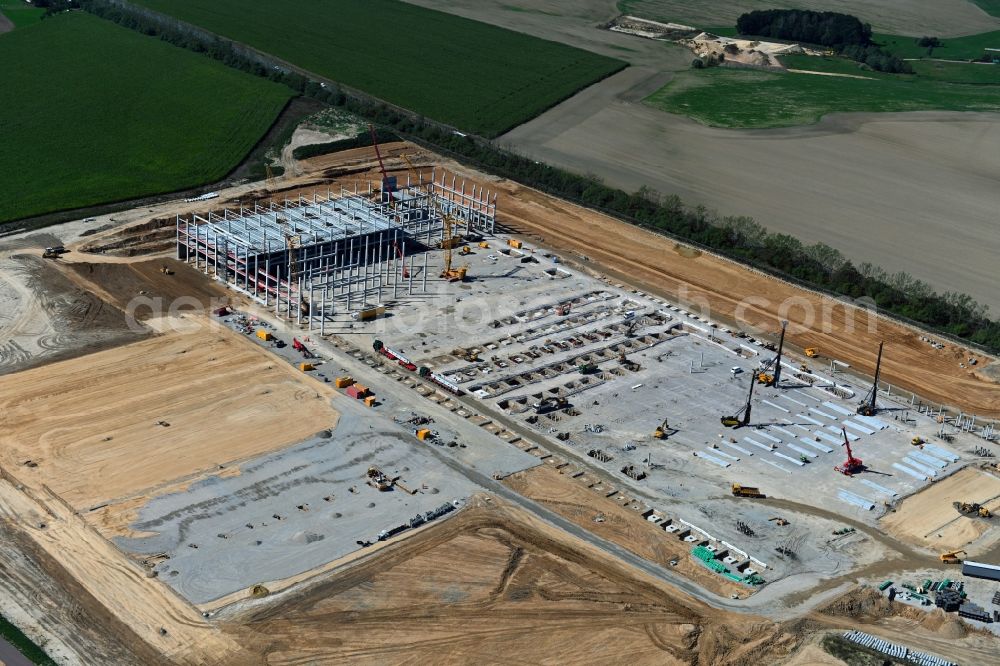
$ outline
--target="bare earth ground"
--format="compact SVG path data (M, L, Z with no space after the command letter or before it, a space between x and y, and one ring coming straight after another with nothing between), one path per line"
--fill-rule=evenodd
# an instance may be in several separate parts
M905 541L921 546L937 549L943 552L966 547L989 529L993 522L976 517L963 516L953 506L953 502L981 503L994 512L1000 510L1000 478L972 467L968 467L904 500L893 513L889 513L880 521L889 533Z
M689 204L703 204L726 215L748 215L772 231L791 234L806 243L824 242L858 263L868 261L890 272L904 271L942 291L961 291L1000 313L1000 297L994 285L1000 265L1000 236L995 231L1000 194L996 184L1000 176L1000 118L997 114L928 112L904 114L844 114L828 116L815 126L767 130L729 130L709 127L641 105L603 98L599 85L564 103L501 138L529 156L579 172L597 174L609 184L632 192L644 185L664 194L676 194ZM586 117L581 116L580 105L586 105Z
M891 272L905 271L940 290L967 293L999 314L1000 302L994 277L1000 269L1000 236L994 232L1000 203L1000 160L1000 123L997 114L926 112L906 114L845 114L828 116L817 125L773 130L729 130L713 128L639 104L643 98L671 80L673 71L689 67L690 55L683 49L598 28L619 13L614 2L551 0L543 3L418 0L419 4L625 59L632 65L501 137L500 142L538 160L602 178L608 184L633 192L643 185L664 194L676 194L689 204L706 206L725 215L749 215L772 231L792 234L807 243L826 242L857 262L868 261ZM998 29L1000 22L966 0L893 0L838 3L837 12L859 7L886 20L884 28L917 34L968 34ZM709 26L731 22L746 8L785 6L831 9L820 0L776 4L746 0L738 4L656 0L644 4L703 11ZM862 14L869 22L878 25L874 17Z
M413 146L394 144L385 147L389 170L398 169L400 151L422 166L438 164L498 192L499 221L517 233L541 240L548 247L589 258L580 264L605 272L630 284L687 304L709 316L777 334L782 318L791 321L787 341L799 348L819 346L822 359L815 362L828 363L830 358L846 362L861 372L872 373L879 341L886 341L881 378L892 385L914 391L926 399L988 417L1000 416L1000 389L997 384L958 366L974 355L981 367L995 359L947 343L940 351L919 340L920 332L880 317L872 318L870 331L867 310L853 308L708 254L679 250L671 240L507 180L477 172ZM350 165L350 179L364 179L360 164L374 168L370 149L359 149L308 160L303 169L334 177ZM325 183L317 188L304 184L300 192L326 191ZM868 388L859 384L861 394Z
M691 545L669 535L665 536L662 530L651 524L636 512L545 466L510 475L503 482L522 495L536 501L580 526L631 551L649 561L674 570L716 594L725 597L735 594L742 598L749 596L751 588L729 581L699 565L689 554ZM677 561L676 566L670 567L670 561ZM599 514L602 522L594 521Z
M333 392L319 385L308 386L291 367L267 357L265 352L219 326L185 334L176 333L0 378L0 423L0 464L34 487L48 487L78 510L129 495L233 461L281 448L332 426L337 418L328 401Z
M264 655L270 664L394 662L404 653L408 663L468 663L472 661L551 664L574 663L747 663L752 657L774 659L788 654L798 641L774 623L743 616L738 626L723 624L721 614L708 614L699 602L625 569L564 534L550 530L525 513L494 501L471 509L418 536L404 541L378 560L317 586L278 608L249 609L239 619L253 631L251 649Z

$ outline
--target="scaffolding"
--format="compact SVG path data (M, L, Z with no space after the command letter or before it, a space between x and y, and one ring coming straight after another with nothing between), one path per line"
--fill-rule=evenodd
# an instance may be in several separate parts
M468 238L495 232L496 195L482 187L432 172L430 179L410 182L390 193L377 191L369 181L366 190L340 188L340 192L315 193L311 196L241 206L235 209L176 217L177 257L296 323L325 332L326 325L339 314L353 313L382 305L386 300L414 294L414 259L423 254L423 266L416 289L427 292L428 249L440 246L444 236L443 214L457 222L456 232Z

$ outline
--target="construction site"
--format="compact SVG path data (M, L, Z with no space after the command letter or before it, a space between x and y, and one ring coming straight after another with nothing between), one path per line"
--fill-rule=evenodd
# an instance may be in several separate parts
M807 325L780 301L820 297L746 270L741 295L721 283L740 269L663 238L636 242L624 224L449 161L410 144L398 143L303 160L302 174L266 191L252 183L209 200L178 202L0 239L4 343L0 354L0 569L9 581L0 610L42 640L58 663L330 663L412 659L464 663L492 653L527 662L608 660L647 663L809 663L828 639L901 663L981 664L996 657L1000 582L961 575L961 564L1000 562L1000 431L996 359L946 343L860 309L852 327ZM942 604L921 604L923 580L941 581ZM624 242L660 253L662 267L631 258ZM916 581L897 600L883 581ZM587 246L589 225L599 225L610 240ZM715 260L716 291L698 274ZM773 307L739 301L756 293L774 299ZM667 293L672 280L687 282L691 290Z

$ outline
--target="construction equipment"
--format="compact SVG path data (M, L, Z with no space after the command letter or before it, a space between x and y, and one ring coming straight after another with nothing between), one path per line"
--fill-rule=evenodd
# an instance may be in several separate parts
M392 192L396 191L397 180L395 176L389 176L386 171L381 154L374 125L369 123L369 130L379 167L380 172L382 176L381 191L384 197L391 197Z
M962 514L973 515L985 518L990 518L992 514L987 507L975 502L971 503L965 502L953 502L953 506Z
M396 251L401 263L402 267L402 278L409 278L409 271L406 265L405 258L397 242L393 239L393 245Z
M857 413L863 416L874 416L877 412L876 398L877 394L882 354L884 342L880 342L873 383L871 388L859 405L857 409Z
M453 235L453 227L457 222L450 212L444 211L434 196L429 194L428 199L430 206L442 219L443 233L441 247L444 251L444 267L439 276L450 282L458 282L466 279L469 266L452 267L452 249L459 239ZM420 176L412 162L406 155L400 156L406 164L412 176L416 181L420 183Z
M661 425L657 427L652 436L657 439L667 439L668 434L671 430L669 426L668 419L664 419Z
M803 349L808 358L814 358L818 356L819 352L818 348L814 347L811 347Z
M939 558L942 563L957 564L962 562L962 556L968 554L963 550L940 553Z
M569 404L566 398L554 396L550 396L533 405L536 414L543 414L563 409L569 406Z
M461 248L459 254L463 256L472 254L472 252L471 248L467 245L466 245Z
M759 488L755 487L745 486L734 482L731 486L731 491L734 496L748 498L757 498L762 499L766 498L766 495L760 492Z
M174 273L175 272L166 265L162 265L160 269L160 272L165 275L173 275Z
M450 282L454 282L465 281L469 266L462 266L457 268L453 268L452 263L452 247L455 243L455 239L453 235L453 229L454 219L450 213L442 213L443 237L441 245L444 250L444 267L440 276ZM436 201L433 205L437 208Z
M393 484L393 480L385 474L377 466L372 466L368 468L366 475L366 482L371 486L382 492L391 490Z
M433 440L432 431L429 429L425 428L415 430L414 433L418 440L423 441Z
M781 517L773 517L768 519L770 523L771 522L775 522L779 526L786 526L789 524L788 520Z
M629 360L623 351L619 356L618 361L621 366L628 370L632 372L636 372L641 369L641 365L635 361Z
M727 427L737 428L749 425L751 414L751 403L755 381L751 378L748 396L744 407L734 415L721 417L721 424Z
M914 436L911 440L911 445L915 446L919 446L924 445L925 441L922 437L916 436Z
M297 338L293 338L292 342L293 348L301 354L305 359L314 358L314 354L301 342Z
M508 241L508 245L513 248L516 249L521 249L522 247L522 241L514 239L509 239Z
M482 242L479 242L478 246L483 249L489 249L490 247L489 243L485 241L480 241Z
M564 303L557 305L555 312L558 316L562 316L566 315L570 313L572 307L572 303Z
M57 259L60 257L60 253L53 248L46 247L43 252L42 257L48 259Z
M842 428L843 435L847 453L847 458L845 462L835 467L835 470L847 476L851 476L864 470L863 460L854 457L852 451L849 440L846 433L846 429Z
M788 324L787 320L783 320L780 325L782 325L778 348L773 364L773 374L764 376L764 384L769 387L777 386L780 382L781 364L783 345L786 329Z

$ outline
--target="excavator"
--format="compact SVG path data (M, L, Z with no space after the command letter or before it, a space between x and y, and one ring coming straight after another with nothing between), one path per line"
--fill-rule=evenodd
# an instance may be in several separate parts
M657 427L652 436L657 439L667 439L671 430L669 426L668 419L664 419L661 425Z
M968 515L973 515L984 518L989 518L993 515L988 508L976 502L971 503L965 502L954 502L953 505L960 513Z
M939 558L942 563L955 564L962 562L962 556L968 554L963 550L940 553Z
M753 389L756 382L751 378L748 396L744 407L734 415L730 416L722 416L720 420L722 425L727 427L736 428L743 427L749 425L751 414L751 402L753 393Z

